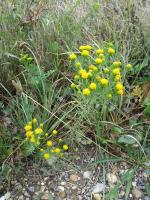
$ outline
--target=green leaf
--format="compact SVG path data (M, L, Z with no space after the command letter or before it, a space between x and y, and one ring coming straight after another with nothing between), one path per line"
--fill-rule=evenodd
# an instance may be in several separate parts
M120 137L119 137L118 141L119 143L130 144L134 144L136 142L136 138L135 140L134 137L130 135L124 135Z
M21 146L22 152L24 156L28 156L32 154L35 149L35 145L34 147L30 142L29 144L27 140L22 146L22 148Z
M150 198L150 184L149 182L146 186L147 193Z

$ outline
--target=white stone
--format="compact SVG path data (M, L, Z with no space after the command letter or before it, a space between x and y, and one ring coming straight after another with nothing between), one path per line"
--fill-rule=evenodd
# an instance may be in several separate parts
M93 188L92 193L99 193L103 191L104 191L105 187L105 184L103 183L97 183Z
M65 189L63 186L58 186L58 189L59 191L63 191L64 193Z
M4 195L5 199L5 200L9 199L11 195L11 194L12 193L8 192Z
M90 179L92 175L92 172L90 171L86 171L83 173L83 177L86 179Z
M113 184L118 182L118 179L116 175L112 173L108 173L107 175L107 179L110 184Z

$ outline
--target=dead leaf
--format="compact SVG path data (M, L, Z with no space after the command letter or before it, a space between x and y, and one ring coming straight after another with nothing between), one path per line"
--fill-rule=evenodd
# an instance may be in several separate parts
M17 95L22 93L23 91L23 90L22 86L20 82L16 82L13 80L12 79L12 84L15 88L16 89L16 93Z

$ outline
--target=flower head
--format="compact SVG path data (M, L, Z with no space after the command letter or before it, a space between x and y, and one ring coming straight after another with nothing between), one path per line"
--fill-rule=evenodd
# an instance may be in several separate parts
M37 119L35 118L34 117L32 121L35 125L37 123Z
M73 83L72 82L70 86L71 88L72 89L73 89L77 86Z
M79 80L80 76L79 78L79 75L75 75L74 78L74 80Z
M107 86L109 82L106 78L102 78L101 77L100 82L102 86Z
M33 136L33 131L27 131L26 134L27 139L28 138L32 136Z
M117 93L117 94L122 95L124 94L123 88L122 90L118 90Z
M66 145L63 145L63 148L65 151L68 150L69 146L68 148L68 145L64 144Z
M49 148L50 147L53 146L53 142L50 140L48 140L46 144Z
M103 60L99 58L96 58L95 60L96 64L100 64L103 63Z
M76 60L77 57L76 54L72 53L73 54L70 54L69 58L71 58L69 59L73 61Z
M118 73L115 77L116 82L117 81L120 81L121 77L120 73L119 75Z
M131 69L132 67L132 65L131 64L127 64L126 67L126 69Z
M102 49L97 49L96 52L96 54L103 54L104 52L104 50Z
M116 69L112 69L114 70L112 71L114 75L119 75L120 74L120 70L122 69L119 68L114 68Z
M55 150L55 153L60 153L61 151L61 149L59 148L55 148L54 152Z
M57 135L58 133L58 131L56 129L52 131L53 136L54 135Z
M43 131L40 127L36 129L35 130L35 134L41 134Z
M115 54L115 49L111 48L108 48L108 52L110 55Z
M85 50L84 49L81 53L81 55L85 57L89 56L89 51Z
M84 72L82 72L81 76L83 79L87 79L89 75L85 70Z
M84 93L82 94L86 96L90 95L91 92L89 88L85 88L86 89L83 89L82 93Z
M49 159L50 158L50 154L48 153L46 153L42 156L46 159Z
M96 84L95 83L91 83L89 86L90 89L92 90L96 90Z
M113 66L116 67L120 67L122 63L119 61L115 61L114 63L113 61Z
M25 131L29 131L32 130L32 125L27 125L24 127Z
M76 67L80 68L81 67L81 63L79 62L77 62L76 65Z
M109 73L110 70L107 68L102 69L104 70L104 73Z
M123 86L122 83L117 83L116 85L116 89L119 90L123 90Z
M112 99L112 94L110 93L106 96L110 99Z

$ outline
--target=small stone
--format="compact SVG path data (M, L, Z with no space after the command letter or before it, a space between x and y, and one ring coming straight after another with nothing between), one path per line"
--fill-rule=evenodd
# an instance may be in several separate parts
M44 185L46 184L43 182L41 182L42 187Z
M9 199L11 195L11 194L12 193L8 192L4 195L5 199L5 200Z
M46 194L42 195L41 200L48 200L49 196L48 193L44 193Z
M135 187L136 187L136 182L132 182L132 186Z
M108 179L109 184L113 184L118 182L118 179L116 175L112 173L109 173L105 176L107 176L107 181Z
M77 188L77 186L75 184L73 187L72 185L72 190L76 190Z
M62 190L59 194L59 195L62 199L66 197L66 193L63 191Z
M83 177L86 179L90 179L92 174L91 171L87 171L83 173Z
M62 186L58 186L58 190L60 191L64 191L66 189Z
M138 189L134 187L132 190L132 195L133 193L134 197L138 199L142 197L143 195L143 193Z
M34 186L29 186L31 187L28 187L29 192L34 193L35 189Z
M70 175L70 180L74 182L78 181L79 179L80 181L80 177L78 175L74 174Z
M97 183L93 188L92 193L99 193L103 191L104 191L105 187L105 184L103 183Z
M5 200L5 197L3 195L1 198L0 196L0 200Z
M99 193L95 193L93 194L94 200L101 200L101 195Z
M66 182L61 182L60 184L63 186L67 185L66 184Z

